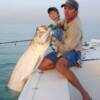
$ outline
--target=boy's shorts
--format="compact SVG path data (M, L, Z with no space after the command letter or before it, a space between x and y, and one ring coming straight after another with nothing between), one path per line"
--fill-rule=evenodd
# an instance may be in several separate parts
M81 57L81 52L79 51L70 51L65 53L61 56L64 58L67 60L68 60L69 67L70 66L74 66L79 63L78 62L78 61ZM54 64L56 64L58 59L59 59L56 55L56 53L54 52L49 53L47 56L46 54L46 58L50 59Z

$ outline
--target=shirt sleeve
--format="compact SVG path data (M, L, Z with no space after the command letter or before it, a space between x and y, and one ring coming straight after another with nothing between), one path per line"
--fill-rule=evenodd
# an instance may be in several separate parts
M63 20L59 20L56 24L56 26L60 28L64 27L64 18Z

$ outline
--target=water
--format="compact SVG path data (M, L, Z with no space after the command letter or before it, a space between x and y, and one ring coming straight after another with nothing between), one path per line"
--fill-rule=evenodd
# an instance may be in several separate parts
M30 42L26 42L24 43L17 43L16 45L14 44L1 44L0 47L0 100L17 100L18 95L14 93L7 88L7 84L11 73L16 64L16 63L27 47L28 47L29 43ZM32 38L34 35L35 28L36 26L32 24L0 24L0 43L2 42L9 41L24 40L28 39L32 39Z
M7 88L7 82L8 84L9 77L16 63L27 47L28 47L29 43L30 42L27 42L23 43L17 43L16 45L14 44L10 44L0 45L0 100L17 100L17 96L19 96L14 94ZM35 25L0 25L0 42L7 41L18 40L31 39L33 37L35 29ZM91 36L96 38L99 39L100 37L100 35L94 33L93 32ZM90 35L84 34L85 38L84 41L90 40L91 37L88 36Z
M17 95L12 93L7 87L7 82L8 84L9 77L17 61L20 57L24 51L27 47L29 43L27 42L28 43L24 42L26 43L20 43L19 45L19 43L15 45L16 44L12 44L4 45L0 46L0 100L17 100Z

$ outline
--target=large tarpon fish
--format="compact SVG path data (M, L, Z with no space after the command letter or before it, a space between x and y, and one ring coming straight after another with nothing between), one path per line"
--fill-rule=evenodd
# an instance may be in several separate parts
M8 88L10 88L12 90L19 92L22 90L28 78L31 74L36 68L37 67L38 67L42 60L43 60L44 56L50 45L50 38L51 40L50 32L50 28L46 27L48 26L43 25L39 27L38 27L36 31L35 35L30 45L23 55L21 57L17 63L11 75L10 79L8 83Z

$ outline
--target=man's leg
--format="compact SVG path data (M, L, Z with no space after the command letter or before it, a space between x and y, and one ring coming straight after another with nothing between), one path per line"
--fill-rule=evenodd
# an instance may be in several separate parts
M44 71L45 70L47 70L55 68L56 66L55 67L57 60L56 53L54 52L52 52L47 55L46 56L40 65L39 68L40 69Z
M54 69L55 68L55 64L49 59L48 58L44 58L44 59L41 64L40 63L39 69L43 71L51 69Z
M91 100L90 96L88 94L85 89L84 89L75 75L69 68L69 66L68 61L64 58L63 57L59 59L56 65L56 68L58 71L59 72L73 85L78 89L83 97L83 100Z

